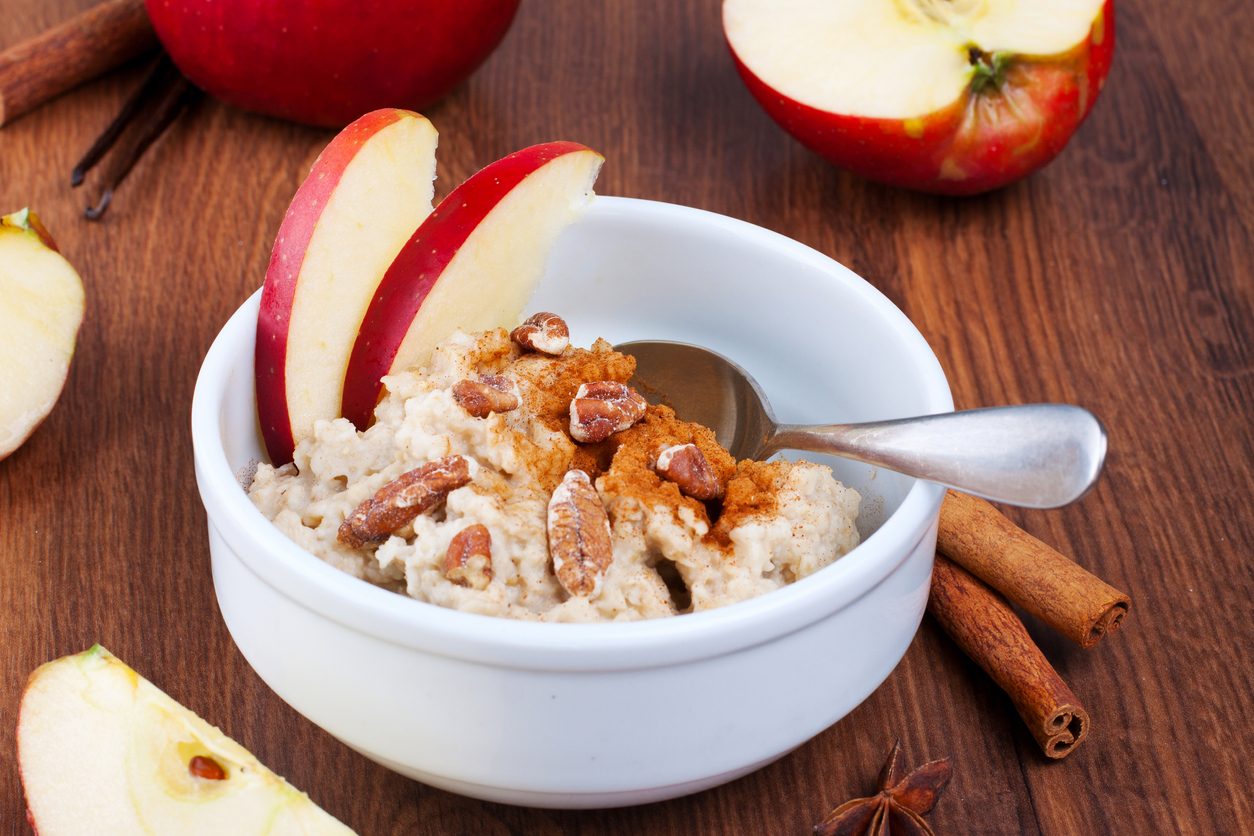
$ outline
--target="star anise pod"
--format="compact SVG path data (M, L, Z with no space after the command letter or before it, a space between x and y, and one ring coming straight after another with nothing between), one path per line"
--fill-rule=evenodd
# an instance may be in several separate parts
M879 776L879 792L873 796L851 800L837 807L814 828L815 836L935 836L923 816L934 807L943 789L953 775L949 757L933 761L920 766L899 780L900 739L894 744L888 759Z

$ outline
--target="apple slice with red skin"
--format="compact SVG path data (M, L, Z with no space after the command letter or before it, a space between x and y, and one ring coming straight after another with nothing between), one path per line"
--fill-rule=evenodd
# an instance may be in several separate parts
M589 201L603 158L593 150L574 142L550 142L523 149L485 167L448 195L413 235L392 264L371 301L352 352L343 389L342 414L360 429L367 428L379 399L384 375L425 363L435 344L457 330L475 331L515 324L543 271L548 252L561 230L574 220Z
M279 465L291 461L296 441L313 430L314 421L339 417L341 390L349 355L368 305L386 271L414 230L430 212L435 172L436 131L424 117L405 110L387 109L370 112L343 129L324 149L294 197L277 234L265 280L258 319L255 360L257 405L262 434L272 464Z
M989 0L977 3L954 0L801 0L784 9L763 0L724 0L724 29L737 69L754 97L771 117L807 147L841 167L875 181L937 194L966 195L992 190L1022 178L1056 158L1093 107L1111 65L1115 42L1114 0L1069 0L1058 8ZM805 59L819 72L806 72Z
M87 651L44 664L33 673L22 696L17 723L17 763L26 797L28 821L41 836L118 833L197 834L332 834L346 836L352 832L230 738L161 691L98 644Z

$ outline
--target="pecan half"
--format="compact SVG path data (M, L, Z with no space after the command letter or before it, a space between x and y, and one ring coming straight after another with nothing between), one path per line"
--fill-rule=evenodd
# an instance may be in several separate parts
M509 378L499 375L480 375L478 380L463 379L453 386L452 393L455 401L474 417L483 418L494 412L499 413L511 411L519 407L521 399L517 386Z
M352 511L338 529L337 538L340 542L353 548L360 548L367 544L384 542L389 536L444 499L448 493L470 482L469 461L461 456L455 455L433 461L405 473L382 488Z
M475 523L465 528L452 538L447 550L444 563L444 574L447 579L459 585L481 590L488 586L493 576L491 557L491 539L489 530L484 525Z
M613 558L609 520L604 507L587 473L574 469L567 472L550 499L547 518L549 548L557 580L570 595L590 598L599 592L604 575Z
M570 405L570 434L576 441L591 443L603 441L612 434L629 428L645 416L648 402L635 390L625 384L613 381L601 381L581 385Z
M697 500L706 501L719 497L723 492L723 487L714 470L705 456L695 444L689 443L667 447L657 455L655 468L659 475L676 484L682 493Z
M524 348L550 355L560 355L569 346L569 333L568 326L562 318L551 312L540 312L533 315L511 332L511 338L519 345Z

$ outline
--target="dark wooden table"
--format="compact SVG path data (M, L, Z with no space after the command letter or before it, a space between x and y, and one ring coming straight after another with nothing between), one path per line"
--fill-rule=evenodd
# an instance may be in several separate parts
M491 805L422 787L361 758L295 713L265 687L233 646L213 599L203 511L194 486L188 416L195 372L217 328L260 282L285 205L330 134L203 102L151 151L100 225L80 219L86 196L67 188L68 171L138 78L135 67L112 74L0 130L0 211L35 206L86 280L90 305L68 386L49 422L0 468L0 820L4 832L23 832L21 788L13 759L15 713L26 676L40 663L99 642L242 743L360 833L803 833L836 803L869 791L891 740L901 736L909 762L953 753L957 774L931 818L940 833L1236 833L1251 826L1254 599L1254 309L1254 108L1248 44L1254 33L1248 4L1210 0L1188 7L1121 1L1116 64L1097 108L1059 161L1024 183L978 199L945 200L881 188L839 172L796 145L762 113L736 77L722 40L718 3L527 1L504 45L472 80L428 112L441 130L441 191L508 151L549 138L579 139L607 155L599 192L665 200L729 214L787 234L843 262L884 290L924 332L948 373L959 406L1063 400L1093 408L1110 428L1108 469L1096 490L1069 509L1012 516L1134 596L1133 612L1122 633L1086 652L1031 625L1043 648L1093 715L1092 737L1065 762L1046 762L1001 692L928 620L890 680L849 717L781 761L733 784L686 799L631 809L574 813ZM2 0L0 48L58 21L91 0Z

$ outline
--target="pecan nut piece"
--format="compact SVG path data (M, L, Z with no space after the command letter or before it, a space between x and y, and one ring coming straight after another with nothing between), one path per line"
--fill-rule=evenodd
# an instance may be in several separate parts
M368 544L382 542L395 532L443 500L452 491L471 482L469 462L462 456L454 455L430 462L407 472L386 485L352 511L338 529L337 538L340 542L353 548L360 548Z
M682 493L697 500L706 501L718 498L723 492L723 486L707 458L695 444L689 443L666 447L657 456L655 468L659 475L676 484Z
M551 355L560 355L569 346L569 329L564 320L556 314L549 312L540 312L533 315L511 332L511 338L523 348Z
M570 434L576 441L590 443L603 441L615 432L626 430L645 416L648 402L635 390L625 384L613 381L601 381L581 385L570 405Z
M576 468L568 471L550 499L547 517L549 548L556 577L564 589L573 596L594 597L600 590L603 578L613 558L609 519L604 507L587 473Z
M444 563L444 573L446 578L456 584L479 590L486 589L493 577L491 558L491 539L489 530L484 525L476 523L465 528L453 537L447 550Z
M499 375L480 375L478 380L463 379L453 386L452 393L454 400L472 416L478 418L485 418L490 414L508 412L518 408L521 403L521 397L516 385L509 378Z

